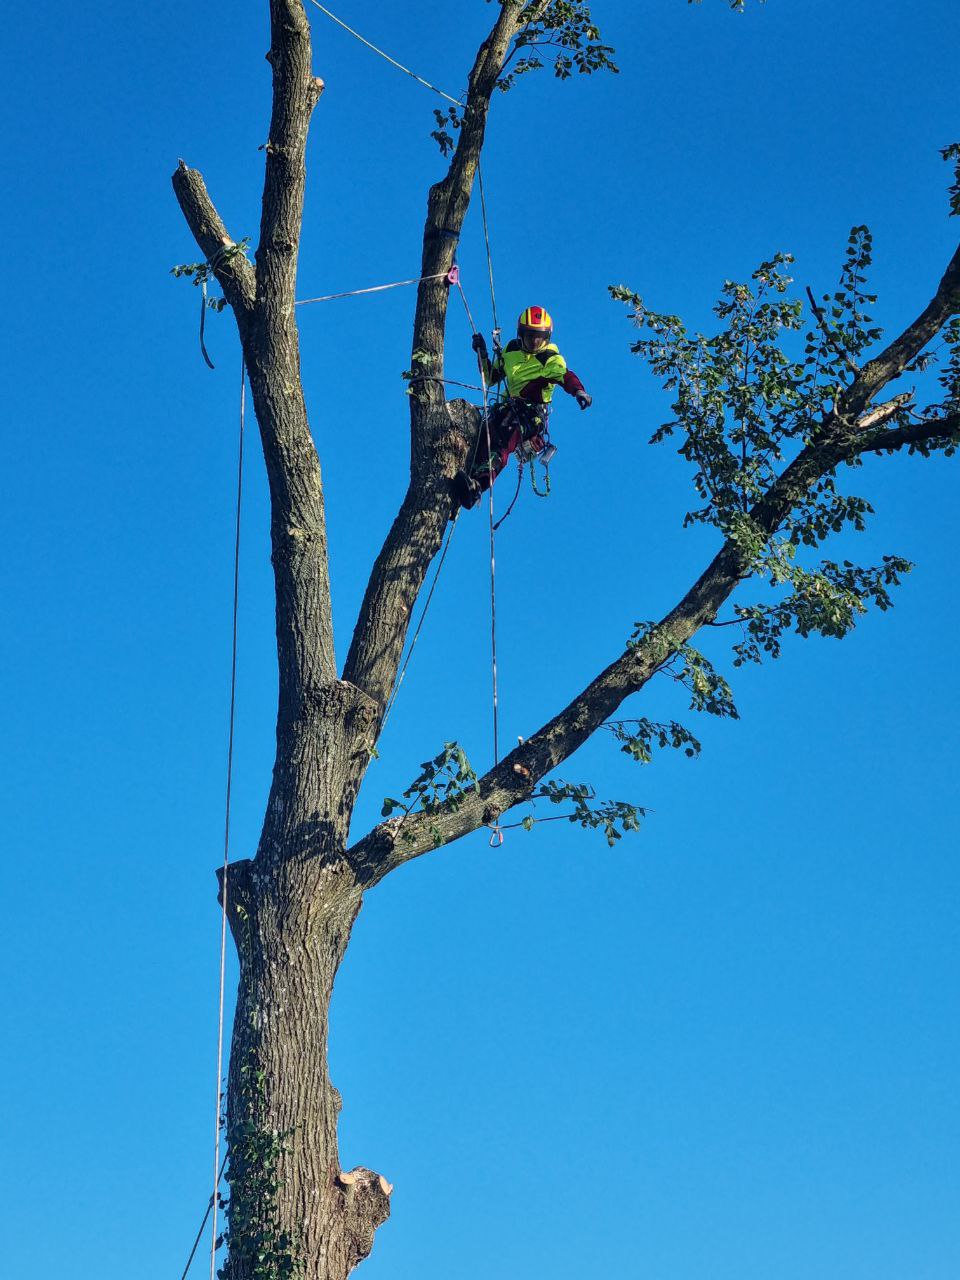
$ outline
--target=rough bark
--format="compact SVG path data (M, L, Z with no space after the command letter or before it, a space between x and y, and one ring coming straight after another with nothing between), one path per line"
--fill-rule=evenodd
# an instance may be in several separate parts
M276 763L257 856L231 867L224 891L241 968L228 1091L231 1198L229 1280L251 1280L258 1245L283 1250L305 1280L342 1280L370 1252L376 1229L389 1214L390 1183L368 1168L340 1170L336 1131L340 1100L327 1072L328 1012L333 983L365 890L411 858L468 833L520 801L652 675L666 654L715 617L748 568L740 549L728 542L647 641L620 654L561 712L481 780L480 794L434 817L384 823L347 849L352 809L396 676L413 606L452 512L449 482L477 431L477 413L462 402L446 403L442 381L448 285L426 280L419 286L412 344L431 376L412 395L410 484L370 575L342 677L336 672L321 468L303 401L294 299L304 193L306 132L323 85L312 73L310 30L301 0L270 0L273 100L256 265L237 253L199 174L181 162L172 180L184 216L235 314L248 372L270 486L279 684ZM956 432L956 420L886 428L891 411L863 418L867 407L960 307L960 250L928 307L906 331L856 377L816 435L750 513L760 529L771 534L816 479L859 452L901 448ZM425 277L448 272L467 211L496 81L521 26L522 0L500 0L494 25L475 59L457 146L445 178L429 190L421 271ZM272 1190L264 1191L263 1163L241 1157L261 1140L268 1146Z
M362 602L343 675L384 708L393 686L409 624L412 603L421 588L429 563L438 551L451 510L449 479L462 463L476 427L451 414L444 391L444 336L450 289L443 281L424 280L418 288L411 357L430 378L416 384L411 400L411 462L409 487L375 564ZM493 29L480 48L470 74L467 99L456 148L446 176L429 190L423 240L421 274L427 278L450 270L469 203L484 138L491 95L514 38L522 28L520 0L505 0Z
M230 1064L228 1123L231 1151L229 1280L247 1280L257 1251L297 1263L305 1277L344 1277L371 1251L376 1228L389 1216L389 1183L364 1167L345 1173L340 1168L337 1143L337 1117L342 1103L327 1073L328 1012L334 980L360 906L360 891L345 865L306 860L265 873L254 862L232 867L228 884L231 927L240 960L240 983ZM243 1159L246 1144L256 1144L253 1159ZM247 1223L264 1224L267 1230L248 1230Z
M236 314L270 486L279 683L276 762L257 857L231 866L225 888L231 928L240 959L240 979L231 1050L227 1109L231 1183L229 1280L250 1280L258 1248L284 1249L304 1280L342 1280L372 1248L375 1230L389 1214L390 1183L370 1169L340 1170L336 1132L340 1100L327 1075L327 1018L333 982L361 902L362 886L344 854L352 809L396 670L414 600L451 514L449 483L477 426L467 407L447 408L440 383L413 397L411 485L374 568L343 680L335 666L322 476L303 397L294 300L304 190L307 129L323 85L312 72L310 30L301 0L270 0L273 111L266 154L260 235L254 267L242 253L224 254L234 244L198 173L180 161L172 184L188 225ZM424 240L424 275L448 270L456 240L435 233L441 225L459 230L467 210L492 90L510 41L518 29L519 0L507 0L476 59L460 141L445 180L431 191ZM441 366L447 285L421 286L415 343L428 341ZM265 1222L263 1179L243 1161L253 1131L257 1141L279 1134L270 1154L270 1178L278 1185Z

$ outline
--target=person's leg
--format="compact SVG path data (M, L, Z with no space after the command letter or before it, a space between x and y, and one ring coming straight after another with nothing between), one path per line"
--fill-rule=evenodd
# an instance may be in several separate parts
M509 457L519 444L521 437L521 430L509 402L502 402L492 407L488 412L486 421L481 421L473 462L469 474L460 471L454 478L454 491L461 506L468 509L475 505L482 492L486 491L506 464Z

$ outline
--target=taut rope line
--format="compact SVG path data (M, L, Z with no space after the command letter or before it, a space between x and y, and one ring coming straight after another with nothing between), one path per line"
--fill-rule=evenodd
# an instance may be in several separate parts
M398 69L449 102L462 108L462 99L453 98L449 95L393 58L384 51L373 44L344 22L317 0L310 1L329 18L363 44Z
M214 1165L214 1181L212 1199L212 1227L210 1257L210 1280L216 1280L216 1265L218 1186L221 1174L220 1161L220 1121L223 1095L222 1088L225 975L230 824L236 696L239 582L246 374L245 360L242 356L241 365L238 459L235 531L231 675L224 833L224 855L221 886L221 926L218 1013L218 1025Z

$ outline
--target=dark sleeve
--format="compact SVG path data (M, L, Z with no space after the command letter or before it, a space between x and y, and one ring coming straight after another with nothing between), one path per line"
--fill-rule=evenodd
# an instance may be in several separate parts
M579 378L572 370L568 369L561 384L565 392L571 395L576 395L579 391L584 390L583 384Z
M534 403L543 403L543 395L545 390L549 384L550 380L545 377L540 377L532 380L524 385L519 393L519 398Z

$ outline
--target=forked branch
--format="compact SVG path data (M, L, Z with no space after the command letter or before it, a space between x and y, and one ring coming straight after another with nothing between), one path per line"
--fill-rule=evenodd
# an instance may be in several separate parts
M477 790L434 812L382 823L349 850L348 855L365 885L377 884L388 872L419 855L496 821L508 808L530 798L538 783L588 739L628 696L640 690L670 654L689 641L700 628L715 621L721 607L756 565L742 545L729 538L707 568L672 611L604 670L567 707L479 780ZM877 430L875 425L901 408L902 395L860 423L850 417L850 406L859 405L861 414L870 400L902 372L960 307L960 254L958 250L929 306L881 355L860 371L835 408L825 416L813 439L781 473L749 513L749 520L762 540L770 540L786 518L817 482L860 454L949 439L960 430L960 414L910 425Z

